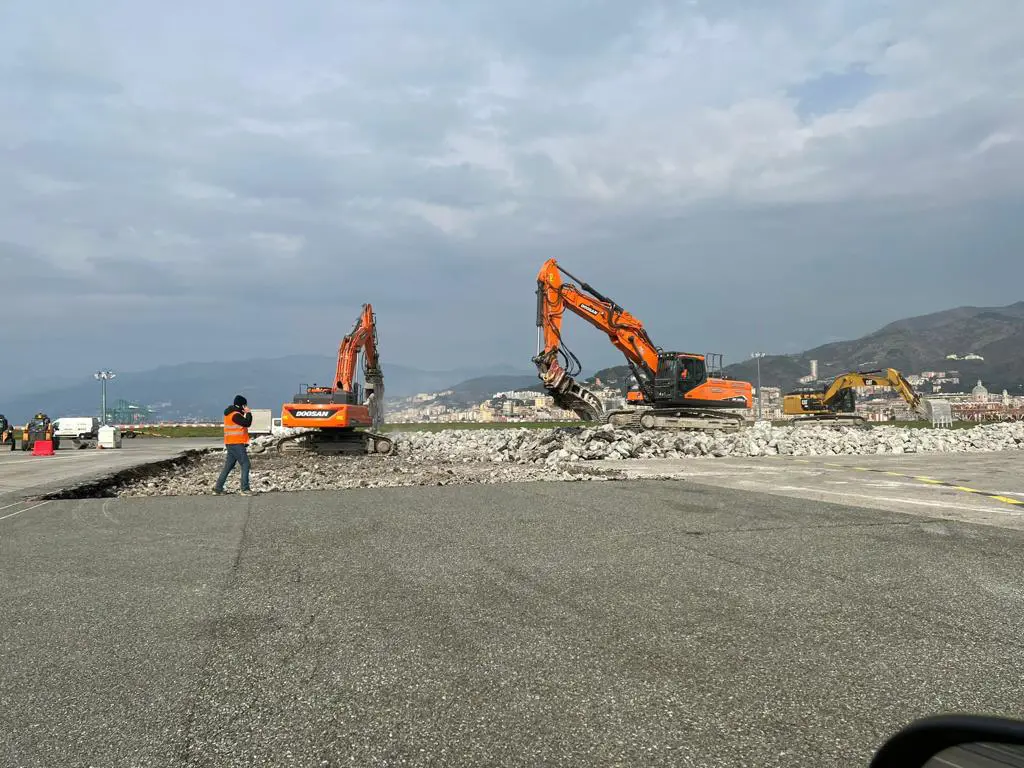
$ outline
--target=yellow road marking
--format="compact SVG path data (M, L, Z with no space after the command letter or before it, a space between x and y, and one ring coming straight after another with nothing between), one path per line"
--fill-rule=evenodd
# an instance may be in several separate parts
M1024 506L1024 501L1010 497L999 495L992 495L989 497L1008 504L1015 505Z
M948 482L925 476L913 475L867 467L851 466L833 463L824 462L818 465L824 467L875 473L915 480L932 485L945 487L964 492L984 496L1003 503L1016 506L1024 506L1024 500L1014 498ZM802 459L794 459L797 463L813 464L812 460Z

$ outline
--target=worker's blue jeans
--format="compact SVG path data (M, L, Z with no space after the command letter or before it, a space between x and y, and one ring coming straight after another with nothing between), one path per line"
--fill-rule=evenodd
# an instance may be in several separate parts
M240 491L249 491L249 480L250 462L246 445L240 444L225 445L226 454L225 463L215 486L216 491L222 491L229 474L237 462L240 468Z

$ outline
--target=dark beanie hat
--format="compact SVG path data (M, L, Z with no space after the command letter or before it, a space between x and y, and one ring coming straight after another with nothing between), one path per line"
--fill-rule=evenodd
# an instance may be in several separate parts
M233 406L243 407L247 405L247 400L244 396L240 395L236 395L233 402Z

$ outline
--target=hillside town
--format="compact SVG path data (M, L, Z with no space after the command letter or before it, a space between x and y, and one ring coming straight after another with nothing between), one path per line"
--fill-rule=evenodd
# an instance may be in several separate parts
M386 399L385 422L393 424L447 423L462 424L514 424L570 422L579 420L574 412L559 408L538 383L536 389L496 391L484 399L468 401L453 389L419 393L406 397L390 397ZM906 375L906 379L921 396L930 400L948 402L955 421L997 421L1024 419L1024 387L1012 394L1006 390L990 391L982 380L969 377L957 369L941 371L923 371ZM162 423L205 424L210 421L207 415L183 411L170 402L156 402L144 405L118 398L107 407L107 423L124 425L138 425ZM906 402L889 387L860 387L856 391L856 413L871 422L911 421L916 418ZM748 419L785 420L782 397L793 388L764 386L758 391L755 383L753 407L744 412ZM627 407L622 386L611 386L598 378L587 386L602 401L605 411ZM799 379L795 386L825 388L830 380L829 376L820 376L816 365L812 365L811 373Z
M417 394L411 397L389 399L386 420L390 423L508 423L565 422L579 420L575 413L556 407L552 398L539 388L532 390L494 392L489 398L475 403L453 402L453 390ZM953 419L957 421L994 421L1024 418L1024 395L1011 396L1008 391L990 392L979 378L969 387L958 370L924 371L906 375L907 380L921 396L933 401L947 401L950 405ZM890 388L878 386L857 388L856 413L871 422L905 421L917 419L907 403ZM745 413L751 419L783 420L783 388L764 386L759 392L754 386L754 406ZM625 395L621 389L605 385L598 378L590 388L602 401L606 411L626 407ZM801 386L827 386L828 379L819 379L817 361L812 361L811 373L798 381Z

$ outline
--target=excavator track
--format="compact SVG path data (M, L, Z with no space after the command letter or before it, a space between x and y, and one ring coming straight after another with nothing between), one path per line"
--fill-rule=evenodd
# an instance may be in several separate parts
M870 428L871 424L861 416L850 414L814 414L816 415L796 416L789 422L794 425L806 423L826 423L838 426L857 426Z
M395 443L390 437L377 433L353 430L324 430L283 437L276 444L277 452L281 454L298 453L314 453L320 455L392 455L395 451Z
M714 410L684 409L651 409L627 409L608 412L604 418L604 422L620 428L648 430L740 431L746 424L742 416Z
M675 408L653 408L616 410L606 413L600 400L596 395L563 372L546 383L556 405L561 408L575 412L584 421L608 423L621 428L645 430L650 429L673 430L737 431L743 428L745 421L741 415L713 409Z

